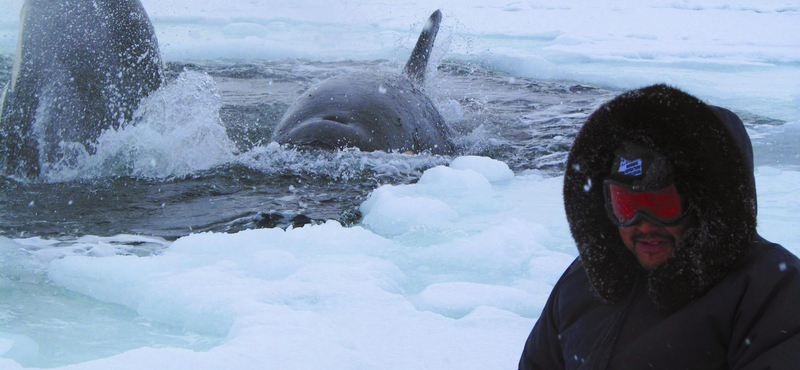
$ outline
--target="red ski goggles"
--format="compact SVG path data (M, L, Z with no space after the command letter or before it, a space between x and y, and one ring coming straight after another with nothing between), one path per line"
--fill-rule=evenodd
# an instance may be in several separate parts
M681 199L674 184L657 191L638 191L636 187L611 180L606 180L604 184L606 207L609 217L614 224L621 227L633 226L645 219L655 225L665 227L675 226L681 223L691 212L693 208L691 204L687 206Z

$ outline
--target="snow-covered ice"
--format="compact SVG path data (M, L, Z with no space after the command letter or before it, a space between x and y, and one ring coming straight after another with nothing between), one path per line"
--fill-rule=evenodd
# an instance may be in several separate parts
M503 163L484 158L456 158L457 166L430 168L417 184L379 187L363 205L364 224L348 228L334 222L287 230L275 229L248 230L234 234L214 233L193 234L171 243L151 239L165 246L161 254L143 256L108 253L109 244L102 238L88 238L65 249L51 246L39 239L0 240L1 271L17 271L0 276L0 284L35 284L45 277L60 286L100 301L125 306L145 320L218 339L219 344L207 350L145 347L65 367L69 369L209 369L320 368L355 369L514 368L526 337L556 280L576 255L563 210L561 192L563 177L547 178L535 171L510 176ZM757 172L759 195L759 232L799 253L800 173L761 166ZM38 343L30 337L0 334L1 366L4 370L22 368L15 360L33 365ZM107 344L124 348L125 333L120 333L119 342Z

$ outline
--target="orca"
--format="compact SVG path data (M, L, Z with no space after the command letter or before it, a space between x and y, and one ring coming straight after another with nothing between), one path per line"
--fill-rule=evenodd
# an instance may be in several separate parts
M33 178L38 176L43 166L70 159L68 154L76 150L94 153L94 145L99 134L109 128L118 128L131 120L135 110L142 99L160 87L164 80L163 64L153 26L139 0L26 0L22 8L20 30L11 79L0 98L0 170L7 175Z
M451 140L451 131L431 100L422 89L426 69L442 17L441 11L436 10L429 18L402 73L385 75L365 73L347 74L330 78L312 87L296 100L284 115L273 133L273 141L297 147L333 150L353 147L365 151L377 151L411 153L427 151L434 154L452 154L456 150Z

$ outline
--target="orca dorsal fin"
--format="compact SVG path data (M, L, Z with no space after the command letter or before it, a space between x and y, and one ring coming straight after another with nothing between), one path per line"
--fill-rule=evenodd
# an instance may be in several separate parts
M417 42L405 67L404 72L414 83L419 84L424 82L426 68L428 63L431 52L433 48L435 39L438 32L442 17L441 10L436 10L429 18L422 32L419 37Z

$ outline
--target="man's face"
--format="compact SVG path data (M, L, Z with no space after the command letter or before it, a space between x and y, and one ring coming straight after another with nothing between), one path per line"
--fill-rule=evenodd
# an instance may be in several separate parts
M619 227L619 232L623 242L628 249L634 254L639 262L645 269L650 270L663 263L666 259L672 255L674 251L681 241L683 235L690 225L690 218L675 226L665 227L654 225L645 220L635 225L627 227Z
M619 232L624 245L634 254L643 268L651 270L661 264L669 258L679 246L684 234L695 222L696 217L691 204L686 198L679 193L675 184L669 184L658 189L648 190L641 190L642 185L625 184L608 178L604 183L606 209L610 220L618 226Z

